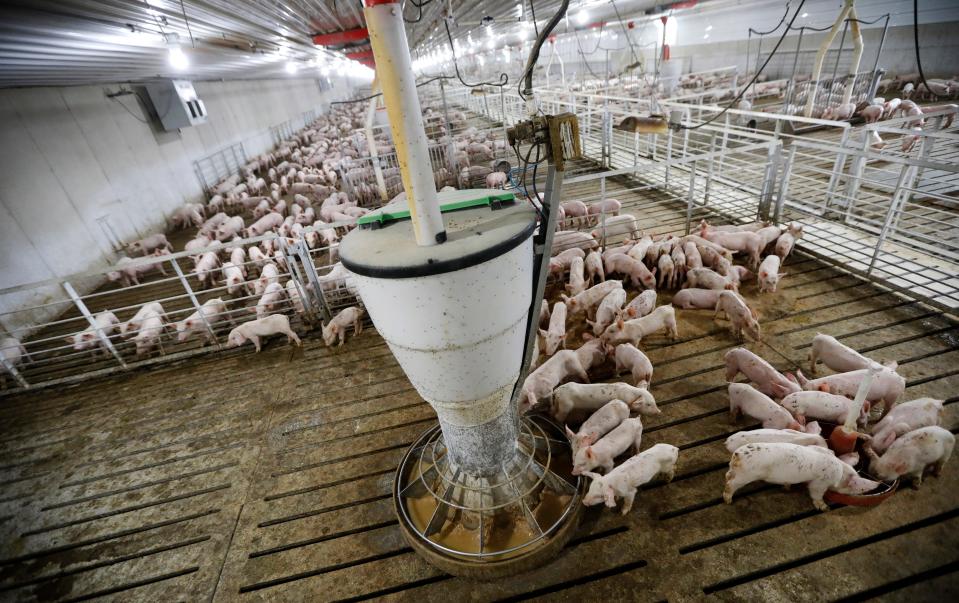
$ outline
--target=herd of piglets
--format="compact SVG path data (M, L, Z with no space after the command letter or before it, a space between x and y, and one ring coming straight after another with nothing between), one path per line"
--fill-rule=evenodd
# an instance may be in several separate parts
M815 508L825 511L829 508L823 497L827 490L852 495L866 494L880 487L880 482L860 476L859 467L865 475L888 482L905 476L918 488L928 467L936 476L951 455L956 436L940 426L943 401L926 397L899 403L906 385L894 362L881 364L860 354L829 335L817 334L811 343L809 371L814 374L819 361L836 373L816 379L807 379L799 369L794 375L781 373L768 362L745 348L732 349L725 357L730 413L733 419L745 415L760 422L762 428L738 432L726 439L726 447L732 453L723 496L728 505L738 489L756 480L785 485L806 484ZM838 425L845 424L849 418L858 425L866 460L856 452L836 456L823 436L820 422ZM874 372L862 408L857 407L853 399L870 370ZM870 426L870 409L882 404L882 417ZM733 382L740 373L748 382Z
M292 279L280 239L291 245L302 239L309 248L325 247L334 263L339 238L355 225L356 219L368 212L337 187L338 172L353 169L353 160L364 152L365 141L345 135L362 123L362 111L351 105L336 107L270 152L261 155L218 184L207 204L189 202L172 213L172 229L197 228L196 236L183 245L193 263L192 272L200 289L221 294L204 302L196 311L179 321L171 322L159 301L146 302L124 323L112 311L97 312L92 326L67 338L76 352L104 345L109 337L134 338L138 358L158 349L163 353L163 337L168 334L182 344L196 334L208 344L214 340L213 330L224 322L234 326L227 338L226 348L251 342L259 352L261 338L281 333L290 342L301 343L284 311L289 309L302 318L306 312L305 296L313 295L313 284L307 284L303 292ZM157 233L131 243L107 278L124 286L139 285L141 276L155 270L166 276L163 257L174 252L166 235ZM362 307L352 306L342 310L321 328L326 345L343 344L351 325L355 335L361 331ZM355 295L350 276L339 261L317 279L322 290L346 289ZM236 320L247 312L256 314L256 319L240 323ZM257 243L243 243L243 238L270 235ZM155 263L134 260L138 257L157 257ZM249 225L244 216L253 215Z

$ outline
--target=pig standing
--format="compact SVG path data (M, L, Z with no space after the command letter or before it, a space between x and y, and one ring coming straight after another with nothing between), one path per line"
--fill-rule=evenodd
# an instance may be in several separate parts
M256 352L261 350L260 338L276 334L286 334L288 343L293 342L297 347L301 345L300 340L290 327L288 316L281 314L276 314L246 322L230 331L226 347L237 347L248 341L253 342Z
M198 311L193 312L185 319L175 324L178 342L185 342L194 333L203 333L205 337L205 343L209 343L215 340L213 333L206 328L208 323L210 327L227 318L226 304L218 297L205 301Z
M742 372L751 382L755 383L760 391L769 396L781 397L787 394L801 390L799 384L789 380L762 358L744 348L736 348L726 353L724 359L726 366L726 379L729 383L734 380L738 373Z
M685 309L704 309L715 310L721 293L725 292L725 290L706 289L694 288L677 290L672 299L672 305L678 308Z
M675 339L679 336L675 316L675 311L672 306L664 305L656 308L653 312L646 316L628 321L618 320L607 328L602 335L602 340L611 345L630 342L636 345L645 337L664 329L670 339Z
M586 271L587 280L590 286L600 283L605 281L605 275L603 265L602 257L597 251L593 250L586 257L584 262Z
M255 312L258 318L262 318L274 312L282 302L286 295L286 291L283 285L277 282L272 282L266 286L255 308L250 310Z
M637 260L625 254L611 255L606 259L604 268L607 275L615 272L629 277L634 286L649 289L656 289L656 269L650 270L646 268L642 261Z
M590 471L583 474L592 479L589 489L583 500L583 505L592 506L604 501L607 507L615 508L617 496L623 499L622 515L626 514L630 511L634 501L637 489L662 473L668 482L672 480L680 449L672 445L660 443L643 452L632 457L603 477Z
M839 373L813 380L807 380L798 369L796 375L803 389L808 391L817 390L833 393L852 398L856 395L861 382L870 369L861 369L843 373ZM893 370L883 368L874 375L867 394L867 399L871 401L881 401L885 403L884 414L889 411L904 391L906 386L905 379Z
M565 295L561 295L565 303L570 314L574 315L580 312L586 312L589 317L592 308L600 304L607 295L614 290L623 288L622 281L616 280L607 280L584 291L570 298Z
M629 408L622 400L612 400L591 415L580 427L579 431L575 433L568 427L565 428L574 456L578 450L595 442L601 437L619 425L628 418L630 413Z
M869 469L874 475L884 480L892 480L907 475L912 481L914 487L921 485L924 472L929 465L933 465L933 474L938 476L943 466L950 459L955 443L955 436L949 431L939 426L927 426L907 433L895 441L880 458L868 445L864 448L871 459Z
M566 322L567 312L565 303L561 302L556 302L553 307L552 313L550 314L548 330L539 329L539 334L544 340L544 353L548 356L552 356L560 346L566 348Z
M715 309L716 317L724 313L729 319L731 333L740 340L745 336L754 341L761 341L760 325L756 314L736 292L724 290L719 295Z
M634 318L640 318L647 315L656 308L657 294L655 290L650 289L642 292L627 304L620 313L618 319L628 320Z
M142 317L141 325L137 334L134 339L136 347L136 353L138 357L148 354L156 346L160 344L160 339L163 333L165 326L164 316L152 310Z
M862 355L841 343L831 336L818 333L813 339L809 355L810 363L810 372L815 373L816 364L820 359L829 368L838 372L848 372L868 368L879 363ZM897 369L897 363L892 362L883 366L890 370Z
M625 420L610 432L593 444L584 447L577 451L573 458L572 475L580 475L597 467L602 467L604 473L608 473L614 468L614 459L631 447L636 453L640 449L643 426L639 417Z
M652 395L644 388L636 387L624 382L595 384L566 383L554 390L550 412L558 422L564 422L569 414L575 410L583 410L592 411L601 407L610 400L617 399L623 400L629 407L631 411L646 415L661 414Z
M882 454L900 436L920 428L940 425L943 401L930 398L921 398L915 400L899 404L883 417L872 429L872 438L869 444L875 452Z
M597 310L594 321L586 320L587 324L591 327L595 336L599 336L605 329L617 319L621 311L626 298L626 291L623 289L615 289L604 297Z
M789 224L786 232L781 235L776 242L775 253L784 261L788 258L797 240L801 238L803 234L803 229L802 225Z
M615 347L615 374L618 375L624 371L630 371L634 385L641 388L648 388L653 372L653 367L648 357L641 351L630 343L624 343Z
M166 249L168 252L173 250L164 234L154 234L129 244L128 248L130 252L135 255L146 255L158 249Z
M82 351L90 348L98 343L105 348L97 333L101 334L108 339L120 323L115 314L109 311L98 312L93 317L95 323L85 330L65 338L67 342L72 343L74 351Z
M352 306L341 311L327 324L323 326L322 333L324 341L328 347L332 347L337 338L339 338L339 347L344 344L349 326L353 326L354 337L358 335L362 332L362 318L364 314L363 308L356 306Z
M830 510L823 497L827 489L849 494L861 494L879 487L877 482L860 478L852 466L836 458L830 450L816 446L804 446L788 443L751 443L737 448L733 454L725 477L726 481L723 497L726 504L731 504L735 491L748 484L759 480L777 484L788 485L806 483L814 506L821 511Z
M729 383L728 390L731 419L735 421L740 415L744 414L762 422L763 428L801 430L801 425L787 410L759 391L747 384L737 383Z
M863 424L867 418L868 406L864 405L861 410L853 408L853 401L848 398L819 391L802 391L789 394L782 399L782 407L790 411L801 424L805 423L806 417L841 424L845 422L849 412L860 412L858 419Z
M760 292L776 292L779 279L784 275L779 272L781 264L781 260L778 255L772 254L765 258L759 267L758 276L759 288Z
M119 325L120 334L125 337L128 337L136 332L141 328L141 324L145 316L150 313L156 313L162 316L166 320L165 312L162 306L159 302L150 302L140 307L133 317L128 321Z
M585 272L584 259L577 257L573 257L570 264L569 271L569 282L565 288L568 293L575 296L583 292L588 287L585 278Z
M733 452L743 445L757 443L789 443L804 446L813 446L828 447L824 438L819 435L791 429L780 429L763 428L753 430L741 431L728 437L724 443L729 452Z

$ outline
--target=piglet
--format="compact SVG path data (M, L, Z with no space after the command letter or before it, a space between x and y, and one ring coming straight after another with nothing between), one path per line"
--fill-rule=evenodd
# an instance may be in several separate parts
M141 319L141 325L137 334L134 339L136 347L136 353L138 357L148 354L153 348L159 344L165 327L163 314L155 312L149 312Z
M548 328L550 322L551 316L549 305L549 303L546 299L542 299L541 305L538 324L540 329L544 328Z
M708 268L695 268L687 271L685 284L682 286L685 288L701 288L714 290L735 289L738 287L733 280L728 277L723 276Z
M214 341L214 335L207 327L208 323L211 327L221 321L226 320L228 315L226 305L219 297L208 300L196 311L183 320L175 324L178 342L183 342L190 338L194 333L204 333L206 343Z
M801 238L803 234L803 226L790 223L786 232L782 234L776 242L775 253L784 261L788 258L797 240Z
M638 417L625 420L618 426L595 443L581 448L573 458L572 475L580 475L597 467L601 467L605 473L609 473L614 467L614 459L631 447L638 453L640 447L643 428L642 421Z
M554 255L564 250L576 247L586 250L590 250L599 247L599 243L591 236L587 233L578 231L557 231L554 236L552 252Z
M723 497L726 504L731 504L735 492L747 484L760 480L776 484L789 485L807 483L810 496L817 510L826 511L830 509L822 498L828 489L849 494L861 494L879 487L877 482L860 478L853 467L835 457L831 450L817 446L802 446L790 443L750 443L737 448L733 454L725 477L726 481Z
M781 259L778 255L772 254L764 259L759 267L758 276L759 288L760 292L776 292L779 280L784 275L779 272L781 264Z
M222 266L221 270L227 290L230 295L234 295L243 288L245 288L245 279L243 269L232 262L225 262Z
M664 329L670 339L678 338L678 330L675 315L675 309L671 306L665 305L657 307L652 313L644 317L626 321L618 320L609 326L602 334L602 339L607 343L612 345L629 342L636 345L645 337Z
M769 396L781 397L787 394L801 390L799 384L788 379L763 359L745 348L736 348L726 353L724 357L726 368L726 380L731 383L741 371L751 382L755 383L760 391Z
M950 431L938 426L927 426L907 433L895 441L880 458L867 443L865 450L870 459L869 469L872 474L884 480L890 481L903 476L908 476L912 481L914 487L921 485L924 472L929 465L933 465L933 474L938 476L943 466L950 459L955 443L955 437Z
M730 383L728 389L730 408L730 415L733 421L743 414L762 422L763 428L801 430L801 425L787 410L759 391L747 384L737 383Z
M605 281L605 276L601 254L593 249L586 257L584 261L585 263L586 277L588 282L591 286Z
M870 369L858 369L858 370L835 374L813 380L806 379L801 372L797 370L796 375L803 389L809 391L817 390L833 393L852 398L856 395L860 384ZM905 390L906 383L904 378L894 371L887 368L883 368L874 375L867 394L867 400L885 402L884 414L888 412Z
M585 291L587 287L587 283L585 279L585 270L584 259L577 257L573 257L570 264L569 271L569 281L565 288L568 293L575 296Z
M638 488L661 474L665 475L667 482L672 480L679 452L677 447L668 444L660 443L643 452L632 457L603 477L591 472L583 473L592 479L589 489L583 500L583 505L592 506L604 501L607 507L611 508L615 507L617 497L624 499L621 514L626 515L631 509Z
M574 350L560 350L544 362L525 378L521 396L521 412L525 412L537 404L541 399L545 399L559 384L571 376L575 376L585 383L589 383L589 378L587 373Z
M291 330L288 317L282 314L275 314L249 321L242 324L230 331L226 348L241 346L247 341L251 341L254 345L257 353L261 350L260 338L276 334L286 334L288 343L293 342L297 347L301 345L299 337Z
M607 275L614 272L627 276L636 287L644 287L647 289L656 289L656 283L655 270L651 271L647 269L643 262L635 259L625 254L611 255L606 259L604 267Z
M655 415L661 412L658 408L652 395L644 388L636 387L624 382L591 384L570 383L564 384L553 391L552 403L550 412L558 422L564 422L569 414L574 411L592 411L601 407L610 400L615 399L623 400L630 408L631 412L637 412L643 415Z
M730 322L730 330L739 340L743 340L744 335L753 341L761 341L761 331L756 312L750 308L738 293L728 290L720 292L715 309L716 316L725 313Z
M125 323L120 323L119 328L120 334L125 337L133 336L141 327L144 317L151 313L156 313L162 316L166 320L165 312L162 306L159 302L148 302L141 307L130 320Z
M940 425L943 401L930 398L921 398L916 400L898 404L877 423L872 428L872 438L870 445L875 452L882 454L898 437L923 427Z
M690 288L679 290L673 297L671 302L673 306L683 309L704 309L715 310L721 293L725 292L725 290Z
M561 347L566 348L566 321L567 313L566 304L562 302L555 302L552 312L549 316L549 328L546 330L540 329L539 334L544 338L544 351L547 356L551 356Z
M550 258L549 263L549 271L551 275L560 277L566 273L570 268L571 264L575 258L584 258L586 254L581 248L572 248L563 251Z
M571 315L575 315L581 312L586 312L588 317L593 308L600 304L607 295L614 290L623 288L623 283L619 280L607 280L584 291L572 297L561 296L567 307L567 309Z
M158 249L162 249L173 250L164 234L154 234L129 244L128 248L131 253L135 255L146 255Z
M621 203L616 199L611 198L589 204L587 210L592 222L597 219L602 215L609 216L618 216L621 209Z
M605 296L600 304L596 312L594 321L587 319L586 322L592 328L594 336L599 336L605 329L617 319L621 311L626 298L626 291L623 289L615 289Z
M328 347L332 347L333 343L339 338L339 346L343 345L346 339L348 328L352 324L354 336L359 335L362 331L362 318L364 314L363 308L356 306L352 306L341 311L322 328L322 334L324 341Z
M651 288L643 291L626 305L620 313L618 318L624 320L643 317L647 315L655 309L657 300L657 292Z
M601 437L619 425L629 417L630 411L628 406L621 400L612 400L591 415L581 426L578 432L574 433L569 427L564 428L571 445L574 457L578 450L595 442Z
M729 452L733 452L743 445L757 443L789 443L804 446L813 446L828 447L824 438L819 435L791 429L778 429L763 428L745 431L741 431L728 437L724 443Z
M829 368L838 372L846 372L869 368L879 363L862 355L841 343L833 337L825 334L818 333L813 339L809 355L810 363L810 372L815 373L816 364L820 360ZM882 365L890 370L894 370L898 367L896 361Z
M262 318L276 311L285 298L286 292L285 287L277 282L273 282L266 286L254 309L250 310L255 312L258 318Z
M618 375L625 371L630 372L635 386L642 388L648 388L653 372L653 367L651 362L647 356L640 350L631 344L625 343L615 347L615 374Z
M864 423L868 415L868 406L864 405L861 411L853 408L853 401L848 398L820 391L802 391L789 394L782 399L782 406L792 413L800 423L805 423L806 417L839 424L845 423L849 412L859 412L859 422Z
M83 331L70 336L66 337L66 341L72 344L74 351L82 351L91 348L98 344L105 348L99 338L98 333L101 333L104 337L108 338L117 328L119 321L113 312L107 311L97 313L93 317L95 323Z
M497 171L487 175L485 181L487 188L504 188L507 181L507 174Z

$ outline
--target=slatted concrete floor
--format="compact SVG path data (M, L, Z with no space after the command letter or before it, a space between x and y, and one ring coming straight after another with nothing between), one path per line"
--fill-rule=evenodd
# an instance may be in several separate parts
M959 461L952 461L939 479L929 478L920 490L903 489L878 509L837 508L825 514L814 511L806 495L761 485L747 487L731 507L720 502L727 455L722 440L750 422L729 423L721 356L735 344L725 327L704 313L680 311L680 340L649 339L644 346L655 366L653 390L664 414L647 419L644 446L666 441L682 448L675 481L647 486L629 517L591 508L574 540L552 564L520 577L485 585L443 575L415 556L400 536L389 500L392 473L405 448L434 421L375 332L366 332L340 349L326 350L311 336L300 351L273 341L262 353L204 357L180 364L63 389L0 399L4 419L0 431L0 598L15 600L80 600L101 597L122 601L215 600L491 600L527 598L641 600L761 599L822 601L851 596L885 595L889 599L948 600L959 594ZM763 316L764 343L748 346L786 370L802 364L812 335L825 331L879 360L897 359L908 382L907 397L934 396L946 399L945 426L959 431L959 325L943 315L797 254L789 260L780 293L756 301ZM652 231L677 231L685 218L638 199L634 207Z

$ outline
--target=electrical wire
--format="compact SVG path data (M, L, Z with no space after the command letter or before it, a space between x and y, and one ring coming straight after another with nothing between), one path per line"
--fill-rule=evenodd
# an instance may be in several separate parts
M531 15L533 21L535 37L539 37L539 31L536 19L535 11L532 0L529 0L529 3Z
M780 21L775 27L768 31L762 32L754 29L750 27L748 30L748 34L756 34L760 36L770 35L780 28L785 21L788 15L789 11L789 3L787 2L785 11L783 16Z
M610 3L614 9L618 21L623 31L623 33L629 46L634 63L639 63L640 61L631 40L625 23L617 8L614 0L610 0Z
M461 84L467 87L474 88L486 86L503 87L507 85L510 77L504 72L500 74L500 79L499 83L493 82L481 82L473 84L467 83L462 77L459 70L452 38L447 19L443 20L452 55L455 73L457 78Z
M532 82L533 70L538 60L540 51L547 38L565 14L569 6L569 0L561 0L561 5L538 36L530 52L526 66L518 84L519 97L525 101L527 100L523 90L524 80L527 91L532 91Z
M349 104L369 101L375 98L382 96L382 92L356 99L330 102L330 105L345 104ZM438 75L420 83L416 84L417 88L441 79L454 79L454 76Z
M733 100L721 111L703 123L692 126L688 126L684 124L675 124L679 129L690 130L698 129L711 123L717 119L738 103L749 89L757 80L771 60L775 55L792 27L792 25L800 13L806 0L801 0L799 5L785 30L763 64L757 71L751 80Z
M589 64L589 60L587 58L587 54L583 51L580 39L577 31L574 31L574 35L576 39L578 48L581 56L583 57L583 63L589 73L596 79L601 79L591 68ZM593 52L589 53L591 55L595 50L594 48ZM599 45L597 42L597 49Z
M934 99L938 100L939 96L934 93L929 86L926 80L921 63L919 39L918 14L918 0L913 0L914 45L918 71L920 76L920 80L925 87L927 93L931 95Z
M186 14L184 5L183 0L180 0L181 9L183 16L191 41L191 47L195 49L195 43L190 25Z

